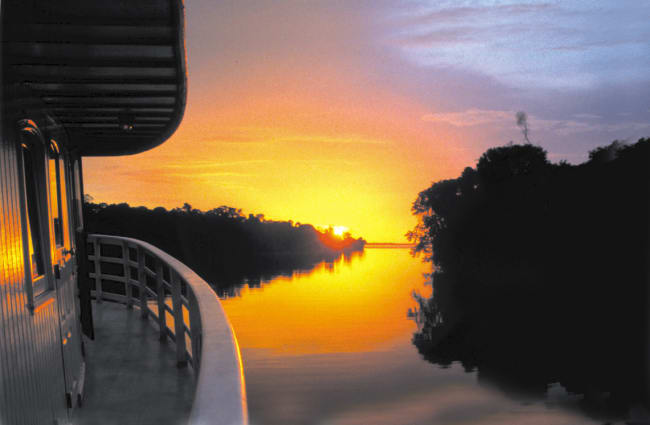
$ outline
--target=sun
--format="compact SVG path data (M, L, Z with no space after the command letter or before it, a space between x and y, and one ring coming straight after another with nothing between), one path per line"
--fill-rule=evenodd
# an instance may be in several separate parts
M334 235L339 236L337 237L342 237L344 233L348 231L348 227L344 226L333 226L333 231Z

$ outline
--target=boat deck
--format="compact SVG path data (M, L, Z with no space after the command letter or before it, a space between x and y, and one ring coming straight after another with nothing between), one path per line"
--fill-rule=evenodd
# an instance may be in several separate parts
M139 309L128 309L123 305L106 301L101 303L93 303L93 316L95 328L95 341L85 339L86 363L85 393L82 407L75 409L72 419L73 425L171 425L184 424L188 420L194 397L196 382L191 368L177 368L173 341L160 342L158 330L152 322L141 318Z

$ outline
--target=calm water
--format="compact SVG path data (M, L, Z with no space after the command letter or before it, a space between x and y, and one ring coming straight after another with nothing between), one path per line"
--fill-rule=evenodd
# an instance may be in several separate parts
M560 388L551 388L547 400L533 400L504 394L483 381L479 382L475 373L467 373L458 365L442 368L423 360L410 340L417 325L407 317L407 310L416 306L411 294L415 290L429 297L430 290L422 276L429 271L428 266L411 257L407 249L366 249L364 255L319 266L311 272L276 278L258 288L241 290L240 296L223 300L223 304L236 332L243 357L251 425L292 424L365 425L458 424L568 424L575 425L599 423L563 406L572 399Z

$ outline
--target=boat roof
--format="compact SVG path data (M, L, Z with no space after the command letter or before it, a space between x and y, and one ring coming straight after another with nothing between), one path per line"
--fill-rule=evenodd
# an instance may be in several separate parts
M2 5L2 58L5 90L37 100L48 116L65 132L68 146L84 156L124 155L141 152L159 145L172 135L180 123L185 108L187 85L184 34L184 6L182 0L49 0L45 1L3 0Z

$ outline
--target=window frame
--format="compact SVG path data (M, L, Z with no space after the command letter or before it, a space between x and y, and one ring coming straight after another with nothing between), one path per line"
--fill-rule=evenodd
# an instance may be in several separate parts
M27 296L27 306L33 314L37 304L45 303L52 293L53 286L52 279L52 268L50 252L49 204L47 179L48 175L44 138L37 126L32 120L25 119L19 121L16 129L20 188L19 188L25 284L24 288ZM43 269L41 274L33 274L33 264L40 259ZM29 152L30 164L26 164L25 152ZM28 168L31 164L31 175L28 175ZM41 255L35 261L32 255Z
M70 188L70 202L68 202L69 208L72 210L72 214L74 227L71 232L73 235L77 232L81 232L84 228L83 215L83 191L81 159L80 157L70 157L66 171L69 178Z
M50 205L48 217L52 214L53 239L55 248L66 248L66 238L64 232L65 226L63 222L65 216L63 213L63 207L64 199L62 195L62 190L65 190L65 180L63 180L63 175L65 168L62 164L63 160L63 156L55 140L51 139L49 143L49 147L47 151L48 173L48 183L50 195ZM54 214L53 207L56 207L56 217ZM54 182L56 188L51 187ZM63 181L64 187L60 187Z

